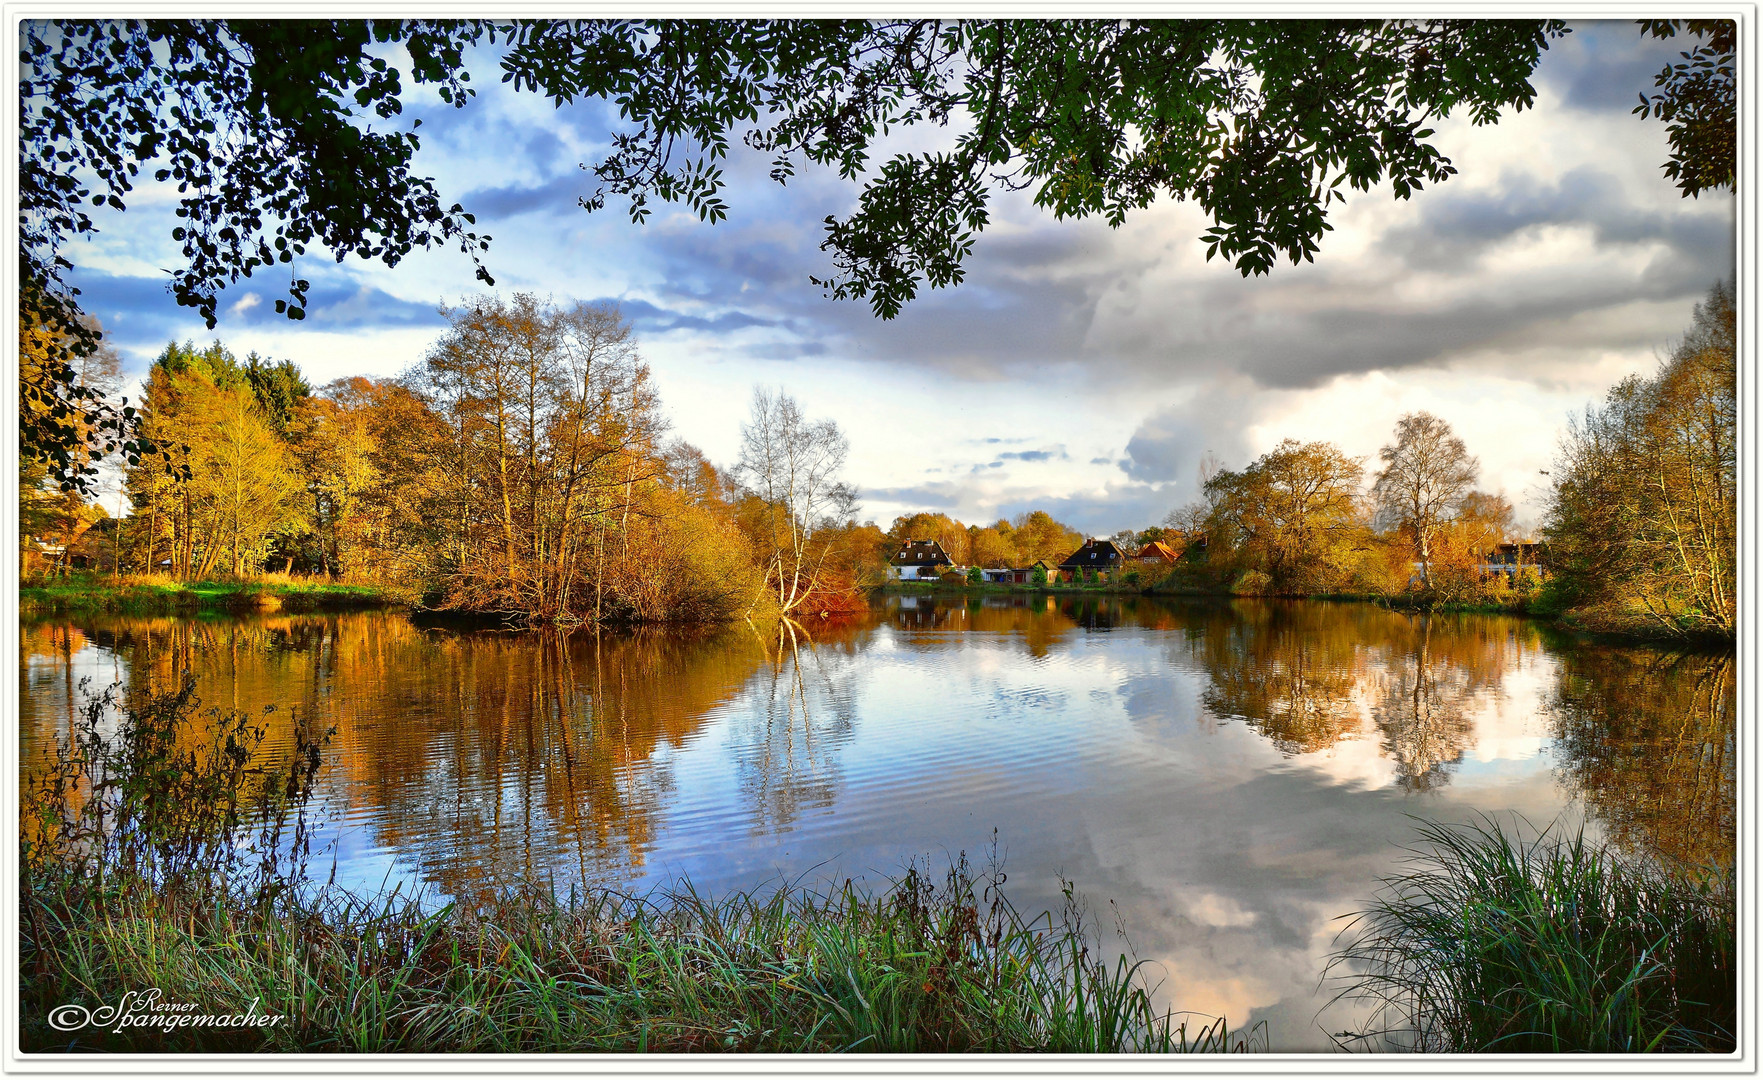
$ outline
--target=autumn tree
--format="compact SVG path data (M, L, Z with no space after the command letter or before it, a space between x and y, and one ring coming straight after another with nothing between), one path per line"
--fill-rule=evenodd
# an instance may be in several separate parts
M630 519L666 472L660 440L666 426L648 373L629 327L614 308L577 303L566 308L524 293L505 299L485 294L448 310L450 329L431 349L415 382L444 419L446 436L436 451L450 482L450 578L455 602L467 607L560 621L607 617L609 600L617 604L618 582L638 572L630 539Z
M900 516L894 519L887 533L896 549L910 540L935 540L955 565L966 565L972 562L972 543L969 528L946 513L922 511Z
M787 615L803 605L825 584L821 578L834 551L821 534L850 520L855 507L855 492L840 479L850 444L832 420L810 420L790 394L755 387L748 421L741 428L741 451L735 474L765 509L762 556L766 578L780 612Z
M1502 588L1489 588L1490 584L1502 587L1508 583L1505 574L1485 570L1498 547L1507 540L1513 530L1514 508L1502 495L1473 491L1462 496L1451 519L1441 526L1434 538L1432 568L1433 589L1444 600L1459 600L1473 597L1498 598L1503 595Z
M1235 569L1264 572L1278 590L1328 588L1340 570L1337 549L1364 523L1361 503L1362 465L1328 442L1301 443L1288 439L1240 471L1219 470L1204 488L1210 506L1205 533L1231 551Z
M1432 588L1432 544L1440 528L1456 513L1461 500L1472 488L1479 474L1479 464L1446 422L1428 412L1405 414L1397 423L1394 443L1383 446L1378 453L1385 467L1377 474L1372 491L1381 525L1402 530L1411 537L1424 586Z
M90 430L96 418L78 410L52 415L57 403L28 395L20 403L23 424L65 428L69 438L62 466L83 478L79 485L59 478L56 464L25 446L17 456L20 540L27 549L35 550L31 537L53 537L64 551L91 524L92 518L81 492L90 486L84 482L97 476L97 454L93 441L102 441L102 434ZM66 392L86 401L111 402L121 385L120 356L103 337L102 327L88 317L83 327L95 336L95 345L58 370L73 382ZM47 379L65 342L41 325L31 323L21 315L18 354L22 381Z
M224 547L232 574L261 569L270 536L296 521L300 511L296 502L301 488L290 454L251 394L239 389L216 393L203 411L186 417L196 422L187 433L197 440L192 483L194 500L204 508L209 542L199 574L204 573Z
M167 451L164 456L147 456L126 475L131 502L149 518L149 562L153 561L162 536L170 547L173 574L199 578L221 564L235 574L260 569L272 535L297 525L303 515L295 463L237 358L218 341L200 350L189 344L169 343L152 365L143 402L143 430Z
M1001 520L990 526L974 526L968 530L969 558L973 565L988 568L1006 568L1022 565L1014 539L1014 529L1007 520Z
M335 576L347 569L363 569L372 519L377 515L380 472L375 454L380 448L373 429L371 405L381 388L370 380L358 377L338 380L324 387L318 395L302 398L292 408L285 427L290 449L297 459L309 502L313 544L307 560L316 571Z
M1084 544L1085 537L1082 533L1058 521L1045 511L1035 510L1018 515L1012 522L1012 539L1022 564L1027 565L1043 560L1054 567Z
M1672 633L1734 633L1737 617L1738 420L1736 307L1731 287L1717 284L1695 310L1692 328L1651 379L1633 375L1610 390L1603 405L1589 409L1562 438L1545 525L1559 594L1570 603L1634 613L1651 626Z

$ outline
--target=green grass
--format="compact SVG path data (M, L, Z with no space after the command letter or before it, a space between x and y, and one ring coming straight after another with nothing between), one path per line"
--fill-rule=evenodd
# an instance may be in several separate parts
M1735 1048L1736 992L1733 882L1729 876L1670 871L1549 830L1527 840L1486 818L1473 825L1423 824L1410 872L1386 881L1384 891L1353 922L1331 968L1343 970L1344 994L1373 1001L1380 1008L1369 1032L1343 1033L1345 1041L1443 1052L1730 1052Z
M31 765L22 793L21 1040L26 1052L280 1051L285 1052L1141 1052L1220 1051L1245 1045L1220 1020L1191 1030L1155 1005L1144 964L1103 956L1069 885L1063 913L1024 917L1002 896L999 876L979 877L959 858L938 885L914 867L884 890L787 888L707 898L686 885L636 898L600 888L560 896L550 887L510 888L477 902L432 906L401 892L367 900L306 877L306 797L321 766L323 734L306 730L280 757L263 753L261 721L236 713L202 712L189 687L121 706L102 697L88 709L72 740ZM96 1008L149 988L205 1013L268 1012L287 1019L264 1028L56 1028L48 1021L57 1005Z
M1152 1006L1140 965L1097 958L1082 928L1050 916L1027 922L1006 906L985 905L958 867L938 889L911 873L880 896L845 887L821 893L801 889L707 899L685 886L639 898L599 890L558 900L546 892L514 892L484 903L428 911L406 896L359 901L331 888L261 907L205 885L155 890L132 878L38 883L25 935L22 1040L26 1051L547 1052L1159 1052L1223 1050L1233 1042L1221 1022L1192 1032ZM58 1031L45 1021L54 1005L113 1003L144 987L218 1013L256 1009L289 1017L271 1030Z
M394 586L342 583L320 578L294 578L283 575L184 582L161 575L128 575L116 581L106 575L78 574L39 579L20 585L20 610L27 614L53 614L83 612L155 614L217 610L339 610L411 603L414 594Z

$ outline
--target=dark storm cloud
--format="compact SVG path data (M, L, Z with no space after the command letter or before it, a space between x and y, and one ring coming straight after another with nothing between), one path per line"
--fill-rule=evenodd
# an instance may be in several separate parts
M1235 469L1247 464L1249 453L1244 431L1252 424L1257 407L1247 379L1203 385L1185 401L1157 411L1145 418L1129 439L1120 466L1132 480L1154 485L1176 505L1201 497L1199 467L1203 457L1210 451L1224 467Z
M1014 377L1026 366L1079 362L1098 298L1110 277L1075 268L1107 262L1096 250L1107 238L1055 228L1018 237L982 238L968 281L955 289L925 290L894 320L877 320L866 302L828 300L808 279L832 270L820 248L819 218L836 208L843 189L821 184L794 191L795 200L775 198L775 192L743 192L734 220L711 226L694 223L631 228L621 240L640 244L641 256L659 279L650 287L663 304L675 300L787 325L794 339L852 359L925 368L982 380ZM742 346L759 356L776 356L770 347Z
M1582 273L1545 276L1490 275L1478 288L1474 279L1436 300L1395 304L1382 292L1331 284L1325 272L1309 282L1271 283L1252 295L1242 283L1215 280L1194 284L1185 295L1169 297L1179 316L1125 320L1115 325L1109 345L1114 355L1111 375L1189 379L1223 373L1246 375L1263 388L1314 388L1344 374L1444 366L1469 353L1515 354L1551 339L1579 354L1592 349L1643 350L1663 344L1657 329L1631 319L1604 318L1637 301L1679 302L1685 313L1710 284L1732 274L1731 234L1702 251L1687 245L1656 249L1638 269L1615 263L1587 263ZM1522 374L1541 379L1550 372L1535 368ZM1287 289L1295 302L1286 307L1278 297Z
M1542 227L1589 226L1599 246L1657 243L1694 258L1731 247L1731 223L1706 214L1691 217L1635 207L1625 197L1618 178L1598 166L1580 166L1549 187L1534 186L1525 176L1505 176L1498 192L1461 193L1448 189L1435 193L1424 217L1412 224L1386 233L1378 247L1414 266L1435 269L1464 266L1489 249L1526 230Z

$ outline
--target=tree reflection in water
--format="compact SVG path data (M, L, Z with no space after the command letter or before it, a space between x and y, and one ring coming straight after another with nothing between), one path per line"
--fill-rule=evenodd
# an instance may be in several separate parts
M1506 617L1405 615L1362 604L992 594L954 598L897 596L855 623L611 634L466 632L417 626L401 616L379 613L211 618L96 617L26 624L21 631L21 742L27 753L64 731L81 675L105 687L120 673L132 692L174 686L192 672L204 704L257 712L274 703L272 751L285 747L290 711L338 727L326 783L332 820L375 885L388 864L448 895L476 894L515 879L628 883L652 873L651 854L671 842L715 849L728 820L751 837L799 832L844 796L860 706L889 710L890 690L863 683L878 663L906 656L911 679L973 697L960 707L987 715L1020 716L1024 699L1066 693L1068 680L1097 667L1132 673L1145 694L1196 693L1211 722L1240 722L1285 756L1316 754L1353 738L1409 791L1427 791L1447 783L1517 668L1535 661L1559 671L1546 707L1562 782L1619 843L1687 862L1730 866L1736 827L1733 658L1593 646L1544 648L1534 624ZM715 749L690 773L681 752L700 740ZM888 764L867 760L865 783L886 782ZM889 648L866 657L880 626Z
M1692 867L1732 868L1736 847L1735 669L1733 656L1600 647L1565 651L1548 710L1559 749L1559 773L1569 789L1580 793L1589 812L1616 842L1630 850Z
M802 814L832 806L840 778L839 748L850 739L855 729L856 667L849 649L841 651L834 642L818 643L803 624L784 618L769 635L757 627L749 627L765 658L746 708L731 715L730 740L734 745L742 800L749 813L752 833L788 832Z
M1331 616L1331 608L1241 602L1207 620L1195 652L1210 677L1201 704L1217 718L1240 720L1270 740L1283 754L1294 755L1322 750L1360 731L1360 716L1351 699L1367 668L1355 624Z
M1426 791L1449 782L1452 766L1459 762L1476 737L1473 709L1480 696L1497 691L1509 665L1516 660L1521 646L1485 619L1424 614L1400 617L1385 640L1377 644L1371 710L1387 753L1395 762L1399 783L1408 790Z
M450 896L478 895L516 881L619 882L639 874L674 790L670 755L699 733L710 713L738 695L767 658L750 636L731 631L600 634L591 631L501 633L419 628L400 616L359 613L206 620L133 618L87 620L88 636L126 660L131 692L174 686L189 672L205 705L254 712L275 704L270 724L286 728L291 708L337 727L324 785L333 819L367 826L374 847L395 853L426 885ZM53 736L59 720L46 712L30 721L38 740ZM37 651L56 640L55 630L33 630ZM266 749L280 749L288 733L273 728Z
M1533 630L1514 620L1396 613L1368 605L1265 601L1241 601L1196 613L1189 625L1189 652L1209 676L1201 704L1217 718L1242 721L1288 756L1319 752L1349 738L1376 737L1404 789L1429 791L1445 784L1475 736L1475 708L1479 699L1498 691L1502 678L1524 653L1539 647Z

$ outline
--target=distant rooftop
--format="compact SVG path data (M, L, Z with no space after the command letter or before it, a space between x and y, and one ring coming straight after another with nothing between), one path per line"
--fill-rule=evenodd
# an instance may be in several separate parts
M908 539L890 560L891 565L901 566L953 565L953 560L949 558L936 540L922 540Z

